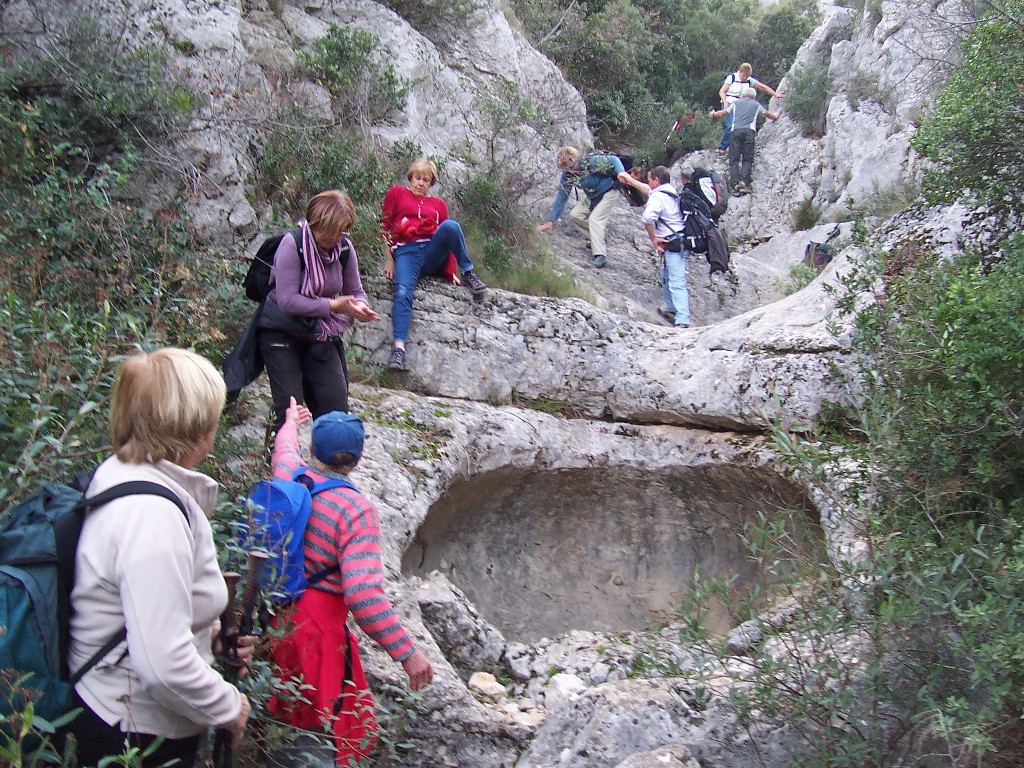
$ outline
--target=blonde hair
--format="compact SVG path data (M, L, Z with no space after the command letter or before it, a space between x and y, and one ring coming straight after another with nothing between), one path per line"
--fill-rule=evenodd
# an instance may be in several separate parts
M559 170L565 170L576 163L580 156L580 152L575 147L569 146L564 146L556 151L556 165Z
M431 187L438 181L437 169L434 162L426 158L421 157L414 160L410 165L407 172L407 179L411 181L414 174L425 176L429 174Z
M351 199L348 194L336 189L321 192L314 196L308 203L306 213L306 220L314 236L326 241L336 242L351 229L355 221L355 210Z
M217 426L226 398L226 388L222 376L208 360L192 352L176 348L165 348L149 353L142 353L131 356L121 365L112 395L109 430L112 446L119 459L129 463L157 462L163 459L176 463L195 452L202 442Z
M752 73L752 64L744 62L739 66L739 71L749 77Z

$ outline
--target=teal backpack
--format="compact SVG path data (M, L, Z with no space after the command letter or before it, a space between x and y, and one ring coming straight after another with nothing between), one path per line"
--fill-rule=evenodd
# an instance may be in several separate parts
M72 710L72 689L81 677L127 638L123 627L73 675L69 675L66 660L71 612L70 595L74 580L75 554L85 514L115 499L131 495L156 495L172 501L188 519L186 510L180 499L165 486L146 481L132 481L115 486L87 500L79 490L55 483L45 483L31 496L0 515L0 670L15 670L22 695L0 696L0 717L23 710L32 699L35 715L51 721Z

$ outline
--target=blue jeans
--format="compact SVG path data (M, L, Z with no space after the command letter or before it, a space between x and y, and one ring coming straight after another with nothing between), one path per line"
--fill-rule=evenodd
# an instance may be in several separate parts
M660 274L664 300L667 309L675 314L674 324L677 326L690 324L690 315L686 276L686 265L690 255L689 251L683 250L677 253L666 251L663 255L663 259Z
M726 115L724 119L722 138L718 149L725 150L729 149L730 135L732 130L734 114L730 111Z
M412 308L415 288L421 276L437 274L442 268L449 252L453 252L460 271L464 273L473 269L473 265L468 255L465 239L461 226L454 220L446 219L438 228L429 241L399 245L394 252L395 271L394 280L394 294L392 312L393 338L394 342L405 342L412 316Z

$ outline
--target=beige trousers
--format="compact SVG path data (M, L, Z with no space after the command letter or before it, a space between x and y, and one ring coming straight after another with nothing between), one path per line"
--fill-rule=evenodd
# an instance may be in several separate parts
M579 199L569 215L574 223L582 232L590 234L591 256L607 255L605 234L608 220L620 193L616 189L610 189L601 199L595 208L591 210L589 198L585 194L581 194Z

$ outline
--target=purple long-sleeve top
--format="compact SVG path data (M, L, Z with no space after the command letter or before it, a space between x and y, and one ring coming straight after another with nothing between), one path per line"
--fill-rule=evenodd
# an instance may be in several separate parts
M288 314L304 317L325 318L330 314L330 299L342 294L351 296L368 303L367 296L362 286L355 247L351 244L349 257L343 271L339 260L331 264L325 264L325 280L321 298L312 298L301 294L302 263L293 233L289 232L283 236L275 254L272 275L273 286L267 297ZM343 334L350 328L352 320L348 315L339 315ZM327 253L317 246L318 255L322 257Z

